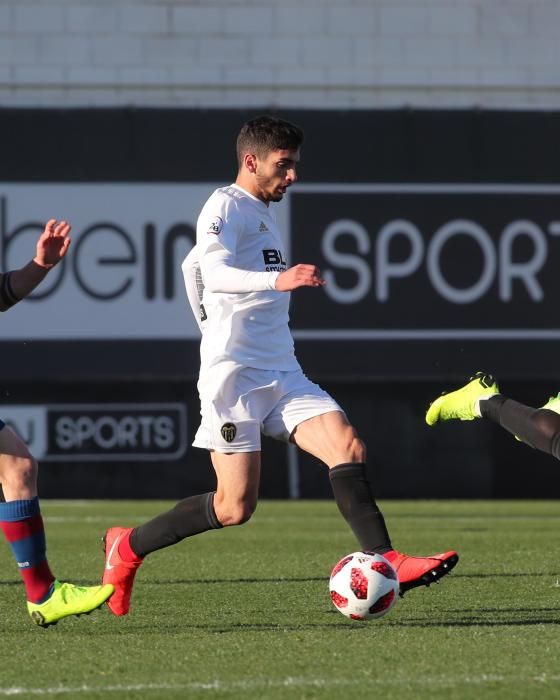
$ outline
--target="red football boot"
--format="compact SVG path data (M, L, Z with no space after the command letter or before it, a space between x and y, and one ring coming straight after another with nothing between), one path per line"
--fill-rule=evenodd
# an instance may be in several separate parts
M103 539L106 558L102 583L111 583L114 587L115 591L106 603L115 616L122 616L128 614L134 578L143 558L138 558L133 561L124 561L119 552L119 545L125 537L129 536L132 528L113 527L107 530Z
M409 556L394 550L382 554L390 562L397 571L400 587L401 596L409 590L422 585L428 586L432 583L437 581L450 572L458 562L459 556L455 551L451 551L426 557L419 557Z

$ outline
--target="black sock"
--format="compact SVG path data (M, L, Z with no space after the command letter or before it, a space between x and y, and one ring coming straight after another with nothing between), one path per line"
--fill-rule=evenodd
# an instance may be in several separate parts
M383 516L375 501L366 475L365 464L361 463L343 463L330 469L329 475L336 502L341 513L351 528L359 542L362 551L373 551L381 554L392 549L390 540Z
M480 401L480 412L483 417L497 423L527 444L534 448L554 456L560 460L560 415L547 409L535 408L525 405L501 395L495 395L488 399Z
M216 529L222 527L215 514L213 503L214 492L190 496L176 504L172 509L133 529L129 539L132 550L141 558L154 551L174 544L187 537L201 533L211 529Z

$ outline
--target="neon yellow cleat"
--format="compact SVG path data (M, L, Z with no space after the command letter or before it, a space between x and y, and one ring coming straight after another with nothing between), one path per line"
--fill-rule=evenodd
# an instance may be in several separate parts
M550 397L548 401L542 408L543 409L550 410L560 415L560 393L556 396Z
M439 421L456 420L472 420L480 417L478 405L478 399L487 398L499 393L498 385L492 376L478 371L465 386L439 397L432 402L425 416L426 423L431 426Z
M55 580L53 593L45 602L38 604L28 601L27 605L31 620L41 627L47 627L58 622L62 618L72 615L88 614L102 605L114 592L114 587L110 585L102 585L87 587L82 587L69 583L61 583Z

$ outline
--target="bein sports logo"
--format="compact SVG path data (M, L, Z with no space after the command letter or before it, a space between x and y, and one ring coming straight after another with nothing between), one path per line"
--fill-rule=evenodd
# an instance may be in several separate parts
M306 228L306 236L291 236L291 256L295 259L312 259L320 268L326 284L312 306L296 305L290 318L297 339L340 338L459 338L488 339L492 337L526 337L538 331L545 337L560 337L555 311L560 285L556 270L560 247L560 220L557 207L559 185L463 184L381 184L343 185L319 184L299 187L290 195L291 232Z
M75 227L71 234L73 240L71 255L61 262L44 283L28 297L29 301L41 301L54 296L64 284L71 280L84 298L104 302L125 298L132 288L137 287L143 299L172 301L182 293L179 280L180 263L194 244L196 237L195 229L189 222L180 220L169 224L157 224L151 219L138 224L120 223L115 212L108 209L102 219L94 219L81 228ZM26 260L35 241L45 226L41 221L25 220L13 225L8 196L0 196L0 260L4 270L19 267L22 260Z
M546 294L539 277L559 246L555 242L560 236L560 222L556 205L560 190L558 186L518 185L411 185L299 186L291 199L307 212L313 199L322 203L321 217L315 217L317 231L303 239L303 244L294 239L292 246L307 244L315 252L327 283L323 291L335 302L348 305L359 303L369 297L379 304L393 301L406 281L416 278L418 290L429 289L442 301L458 305L473 304L492 294L505 304L522 296L533 302L541 302ZM469 282L457 279L454 262L463 269L470 268ZM291 224L294 230L300 222L296 220Z
M175 403L146 404L54 404L43 406L3 406L4 420L25 441L33 455L41 461L95 461L101 459L111 461L129 461L176 460L183 456L187 450L186 435L186 410L184 405Z

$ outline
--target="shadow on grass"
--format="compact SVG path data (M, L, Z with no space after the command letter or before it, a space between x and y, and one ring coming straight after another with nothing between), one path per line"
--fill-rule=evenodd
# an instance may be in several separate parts
M379 631L385 627L393 629L411 628L422 629L525 627L546 625L551 626L560 626L560 619L550 619L541 615L531 618L511 620L508 614L508 619L495 619L489 620L477 617L457 619L425 620L384 620L376 623L366 622L338 620L331 623L319 622L296 624L243 622L217 625L185 623L169 625L167 620L165 628L169 631L174 628L183 631L203 631L210 634L233 634L243 632L310 632L326 630L331 632L358 633L375 625ZM153 624L134 625L134 631L146 630L153 631ZM332 615L340 618L340 614L333 610Z
M514 578L519 577L526 578L555 577L559 577L560 573L555 571L551 572L518 572L482 573L478 572L468 573L461 573L453 571L452 578L474 578L478 579L493 578Z
M509 619L499 620L487 620L483 618L437 621L413 621L387 622L387 626L397 627L434 628L447 628L476 627L480 628L511 627L525 627L547 625L560 626L560 609L555 611L558 615L558 619L539 618L520 620L519 619L513 620Z
M534 612L543 613L558 613L560 617L560 604L559 607L549 608L537 608L539 609L531 608L508 607L496 608L478 608L476 612L479 614L510 613L514 613L518 614L523 613L536 613ZM472 612L472 610L465 608L458 609L448 608L443 608L441 612L450 613L463 613L461 614Z
M473 519L492 520L548 520L553 520L560 519L560 513L551 513L545 514L512 512L508 513L479 513L473 512L449 514L451 513L408 513L388 512L387 517L393 519L399 518L402 519L422 519L449 520L451 524L455 520Z
M225 584L229 585L234 584L247 584L276 583L280 584L289 583L323 582L328 581L328 574L324 576L306 577L244 578L188 579L166 580L162 579L152 580L145 580L142 582L151 585L202 585Z

